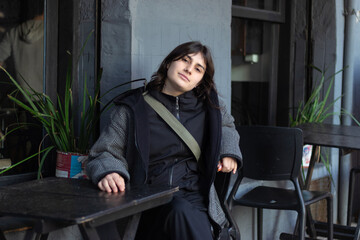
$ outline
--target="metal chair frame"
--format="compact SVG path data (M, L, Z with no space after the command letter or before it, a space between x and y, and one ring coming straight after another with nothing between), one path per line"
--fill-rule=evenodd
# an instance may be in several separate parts
M298 179L301 167L303 142L302 131L297 128L276 127L268 126L236 126L240 136L240 146L243 156L243 167L237 178L227 201L230 211L235 205L254 207L258 209L259 216L258 220L260 224L258 228L258 238L262 239L262 209L273 209L292 210L297 211L299 227L298 236L299 239L305 239L306 215L306 206L319 201L323 199L327 199L328 229L328 239L333 239L333 225L332 194L327 192L301 190ZM239 198L235 196L244 177L256 180L281 181L286 180L291 182L295 189L288 189L276 187L263 186L259 186L252 189Z

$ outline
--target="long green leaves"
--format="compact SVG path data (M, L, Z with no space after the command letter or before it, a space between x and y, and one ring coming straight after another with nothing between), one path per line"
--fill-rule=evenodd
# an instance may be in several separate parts
M329 101L329 96L334 83L335 77L338 73L342 72L344 70L341 70L332 75L327 79L325 79L325 73L318 68L312 65L313 68L321 73L321 78L317 86L312 91L310 96L306 102L300 102L295 118L290 115L290 126L294 127L295 126L305 123L320 123L327 119L328 117L336 115L341 115L341 112L336 112L330 111L334 105L342 96L337 97L335 100ZM330 83L323 97L321 99L321 94L325 84L329 79Z
M65 92L64 96L58 96L55 104L48 95L37 92L27 84L26 88L22 87L4 68L0 67L7 75L17 89L7 96L20 107L27 111L39 121L45 130L47 136L50 138L52 145L38 152L39 155L43 153L41 160L39 162L39 171L38 175L40 176L42 166L48 153L54 148L60 151L67 152L74 152L83 154L87 154L92 142L95 137L95 132L100 119L101 114L109 108L111 101L106 104L99 110L102 103L102 98L119 87L132 82L130 81L116 86L108 91L104 94L100 96L100 82L102 74L102 69L97 77L94 92L90 93L88 89L88 83L85 75L83 90L83 97L79 105L75 104L72 88L73 84L72 62L70 59L67 71L65 82ZM84 44L76 61L77 64L92 33L92 31L88 36ZM79 113L80 109L80 123L78 133L75 128L76 117ZM21 161L20 163L29 160L32 156ZM22 96L24 100L18 97L18 93ZM10 169L6 169L0 173Z

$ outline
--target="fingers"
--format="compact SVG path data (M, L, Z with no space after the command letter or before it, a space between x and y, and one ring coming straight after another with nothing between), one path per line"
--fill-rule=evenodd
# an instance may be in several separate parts
M121 192L125 191L125 183L124 178L119 175L118 173L113 173L106 175L104 178L99 181L98 186L102 191L109 192L116 192L120 191Z
M222 169L222 162L220 161L217 166L217 170L219 173Z
M219 164L221 164L222 168L220 169L219 166L218 164L218 170L219 170L226 173L231 172L234 174L236 173L237 169L237 162L234 158L230 157L224 157Z

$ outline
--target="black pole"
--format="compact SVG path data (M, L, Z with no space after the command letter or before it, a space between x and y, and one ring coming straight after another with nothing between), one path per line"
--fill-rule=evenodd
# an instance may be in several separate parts
M95 60L95 78L96 78L94 82L96 89L97 78L98 78L101 71L100 57L101 55L101 20L101 0L95 0L95 35L95 39L94 44L95 44L94 48ZM98 138L100 134L100 121L99 121L95 129L95 131L94 140ZM97 106L96 112L99 113L100 111L100 106L98 103Z

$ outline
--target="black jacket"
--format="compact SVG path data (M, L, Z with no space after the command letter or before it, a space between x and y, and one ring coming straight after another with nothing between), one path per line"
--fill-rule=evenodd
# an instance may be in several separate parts
M90 179L96 184L105 176L110 173L117 172L128 182L132 185L138 185L146 183L147 179L147 172L149 161L149 127L147 119L149 107L142 96L144 88L138 88L127 92L121 95L114 101L115 105L111 115L111 119L108 126L103 129L99 138L90 150L88 161L86 167L86 172ZM228 156L233 157L238 160L238 167L241 167L241 155L239 147L239 136L235 128L232 116L226 113L226 109L222 107L216 108L210 106L206 106L207 132L206 141L202 150L202 158L199 163L199 168L202 172L200 178L199 184L203 194L207 194L208 198L208 213L211 219L220 227L224 227L227 221L216 193L213 183L215 178L218 162L221 157ZM219 104L218 98L216 92L211 92L211 99L215 106Z
M118 105L124 104L130 109L133 116L134 124L134 136L135 138L131 147L132 151L127 151L126 156L129 166L129 171L131 178L131 185L145 184L147 177L147 172L149 161L149 126L147 120L147 110L148 112L150 107L144 100L143 95L143 88L139 88L137 89L131 90L115 99L114 103ZM202 157L199 163L202 171L201 174L200 183L201 189L206 190L204 193L208 193L210 186L214 181L216 173L217 165L219 160L221 137L221 116L219 108L216 108L206 105L206 109L208 122L208 131L206 131L206 140L209 141L202 145L205 146L202 150ZM219 106L217 95L214 91L211 94L211 101L215 106Z

